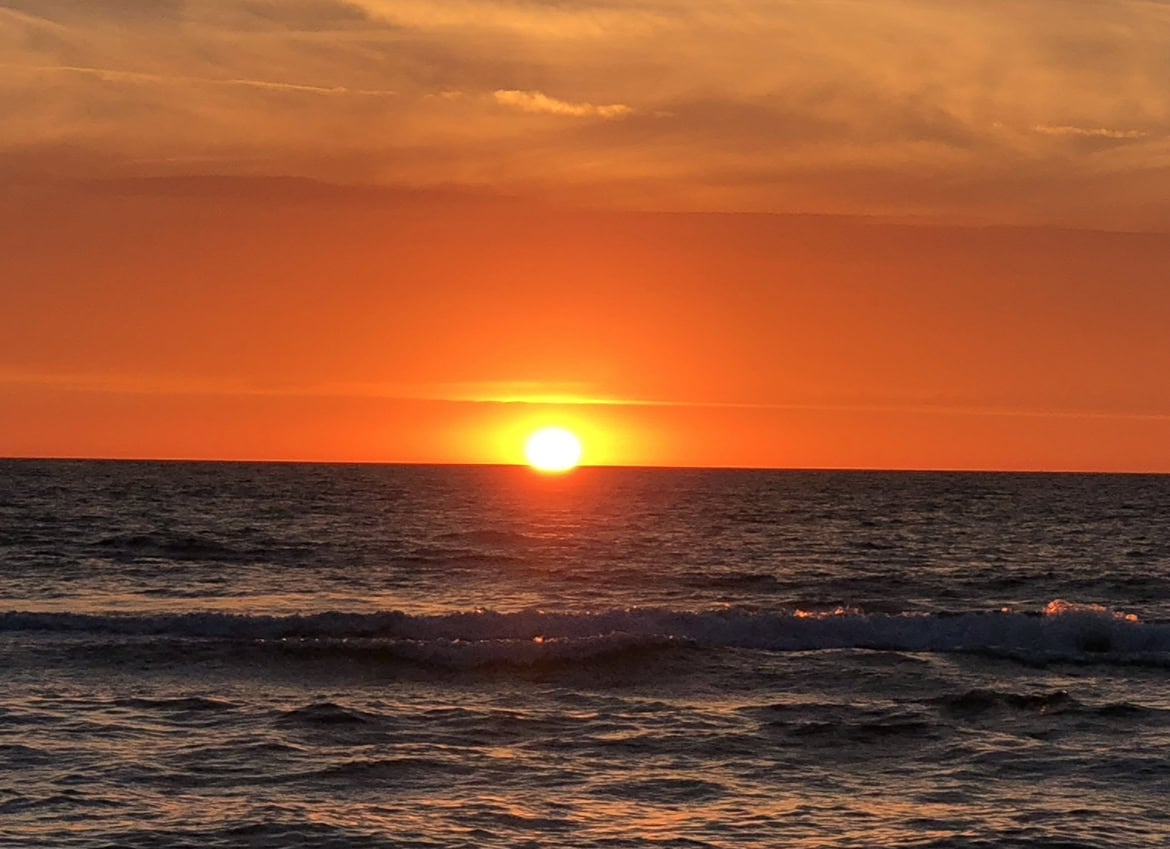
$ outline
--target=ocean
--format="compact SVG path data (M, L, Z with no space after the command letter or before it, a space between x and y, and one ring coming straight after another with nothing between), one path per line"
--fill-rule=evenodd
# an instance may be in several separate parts
M555 478L521 468L4 460L0 465L0 845L7 847L1062 847L1167 847L1170 830L1170 476L682 470L586 468Z

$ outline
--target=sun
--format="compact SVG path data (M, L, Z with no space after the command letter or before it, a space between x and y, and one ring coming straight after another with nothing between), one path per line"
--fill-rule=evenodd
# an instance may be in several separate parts
M566 472L576 467L580 462L583 451L582 445L578 437L566 429L557 427L549 427L537 431L528 438L525 448L525 452L529 465L540 472L557 473Z

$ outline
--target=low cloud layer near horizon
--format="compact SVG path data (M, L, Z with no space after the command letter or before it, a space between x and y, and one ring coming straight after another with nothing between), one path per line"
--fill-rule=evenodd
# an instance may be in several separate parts
M0 0L0 180L189 175L295 176L356 185L441 186L628 208L909 215L956 222L1044 224L1163 230L1170 209L1170 4L1135 0L993 0L973 5L910 0L801 0L566 2L375 0L88 0Z

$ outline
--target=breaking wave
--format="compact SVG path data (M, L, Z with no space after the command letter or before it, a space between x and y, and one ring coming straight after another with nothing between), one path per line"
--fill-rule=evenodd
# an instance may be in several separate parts
M420 615L391 611L377 613L335 612L283 616L230 614L221 612L147 615L112 615L13 611L0 614L0 632L47 632L76 635L216 641L312 648L376 649L402 659L460 667L499 663L530 664L550 660L593 658L672 647L704 649L742 649L784 652L852 649L928 653L977 652L1039 662L1071 658L1105 660L1145 659L1160 662L1170 660L1170 625L1142 623L1133 615L1116 613L1103 608L1055 601L1039 612L996 612L872 614L845 608L831 612L763 611L736 608L696 611L636 608L584 613L478 611Z

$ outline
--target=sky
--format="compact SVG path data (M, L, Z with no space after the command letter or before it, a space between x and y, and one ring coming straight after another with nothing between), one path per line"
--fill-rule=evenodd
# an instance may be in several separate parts
M439 462L518 462L524 435L540 424L566 424L581 433L590 464L1170 471L1170 3L1099 0L957 3L920 0L427 2L420 0L0 0L0 455Z

